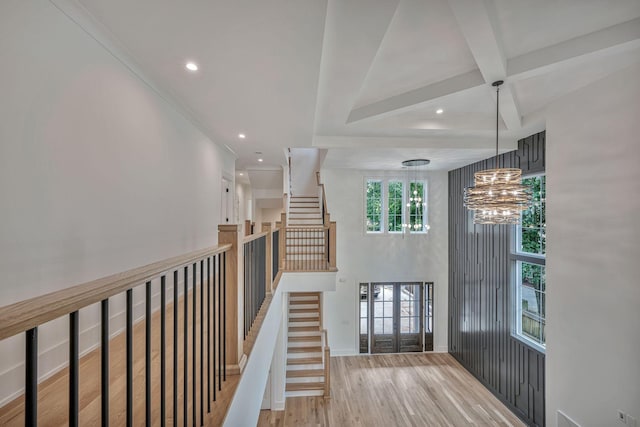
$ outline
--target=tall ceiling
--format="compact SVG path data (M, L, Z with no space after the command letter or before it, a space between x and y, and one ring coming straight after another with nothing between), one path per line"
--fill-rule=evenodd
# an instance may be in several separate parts
M495 148L495 94L490 82L505 79L500 96L501 152L514 148L517 140L545 128L545 107L555 99L640 60L640 0L386 0L187 0L179 2L170 0L50 0L63 8L71 2L82 10L153 84L198 125L211 139L232 149L238 155L237 170L284 165L286 147L316 147L329 149L324 166L331 168L396 169L406 158L423 157L431 159L430 169L449 170L493 155ZM199 71L190 73L183 67L188 60L198 63Z

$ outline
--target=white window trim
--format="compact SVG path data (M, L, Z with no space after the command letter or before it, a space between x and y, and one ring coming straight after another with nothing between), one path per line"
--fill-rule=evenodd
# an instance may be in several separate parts
M512 310L512 321L511 336L542 353L546 353L546 343L542 344L528 337L521 332L522 328L522 294L521 290L522 286L521 282L522 278L521 263L524 262L541 266L546 268L546 254L536 254L520 251L522 230L522 225L519 224L513 227L515 235L512 241L513 246L511 252L513 274L511 280L513 292L513 296L511 304ZM523 176L523 179L537 177L545 176L546 172L542 172ZM546 294L546 286L545 288L545 296ZM545 317L545 325L546 323L546 315Z
M386 201L385 192L386 190L385 179L381 177L369 177L365 178L363 191L364 195L364 204L363 209L364 217L363 226L365 234L377 235L381 235L385 233L386 227L385 214L386 208L385 199ZM372 231L368 230L367 221L367 205L368 201L367 194L367 186L369 182L381 182L381 207L380 230L376 231Z
M406 206L407 200L407 191L410 182L407 177L393 175L391 176L368 176L364 177L363 186L363 228L365 235L390 235L401 236L405 234L416 234L414 235L428 234L427 227L429 223L428 219L429 209L429 188L428 179L422 179L414 181L423 183L423 193L422 197L425 204L422 219L422 230L409 232L401 231L389 231L388 227L389 205L388 201L389 197L388 192L389 182L403 182L402 203L402 224L407 223L410 215L408 207ZM366 191L367 187L367 183L372 181L377 182L381 182L381 189L382 193L381 208L382 214L380 231L369 231L367 225L367 196Z

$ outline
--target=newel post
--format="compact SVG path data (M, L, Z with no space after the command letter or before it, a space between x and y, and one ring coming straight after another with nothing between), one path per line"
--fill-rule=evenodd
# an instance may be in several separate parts
M265 272L266 276L265 285L266 289L265 290L267 294L272 292L273 273L272 275L272 255L273 257L272 248L272 234L271 232L272 226L271 222L261 222L261 232L267 232L265 243L266 247L265 256L266 270Z
M329 249L329 265L332 269L337 267L336 250L337 245L336 238L336 222L334 221L329 223L329 240L330 244Z
M239 293L242 277L239 273L242 246L242 241L240 237L240 226L236 224L220 224L218 227L218 242L220 245L227 244L233 245L230 250L226 252L225 261L226 301L226 366L227 372L233 375L240 373L240 361L243 354L242 349L242 343L239 339L241 325L239 323L239 307L241 303Z

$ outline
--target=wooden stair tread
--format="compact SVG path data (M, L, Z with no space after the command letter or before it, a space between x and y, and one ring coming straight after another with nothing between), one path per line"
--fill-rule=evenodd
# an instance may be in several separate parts
M303 370L288 370L286 374L287 378L294 378L315 377L324 377L324 369L305 369Z
M294 301L290 301L289 304L292 305L303 305L308 304L306 305L313 304L317 304L320 302L317 300L296 300Z
M290 326L289 328L289 332L319 332L319 326Z
M292 314L297 313L295 314L302 313L319 313L319 308L290 308L289 311Z
M291 358L287 359L287 365L303 365L318 364L322 364L322 357L311 357L307 358Z
M294 323L299 322L315 322L319 321L319 317L290 317L288 321Z
M322 350L321 346L313 346L311 347L288 347L288 353L318 353L322 352Z
M321 340L321 336L319 335L313 335L311 336L298 336L288 337L288 341L291 342L312 342L316 341L320 342Z
M317 390L324 390L324 383L316 382L307 382L303 383L286 383L286 391L296 391Z

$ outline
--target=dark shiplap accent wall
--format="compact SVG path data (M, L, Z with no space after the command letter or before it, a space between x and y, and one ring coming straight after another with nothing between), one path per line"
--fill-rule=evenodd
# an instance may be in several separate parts
M449 352L515 413L531 426L544 426L544 384L545 356L511 335L511 312L510 305L512 288L510 282L511 267L510 252L513 226L501 225L474 225L471 212L463 206L463 189L473 184L473 172L495 167L495 157L449 172ZM541 132L519 141L517 150L500 155L500 167L520 167L524 175L545 171L545 133Z

